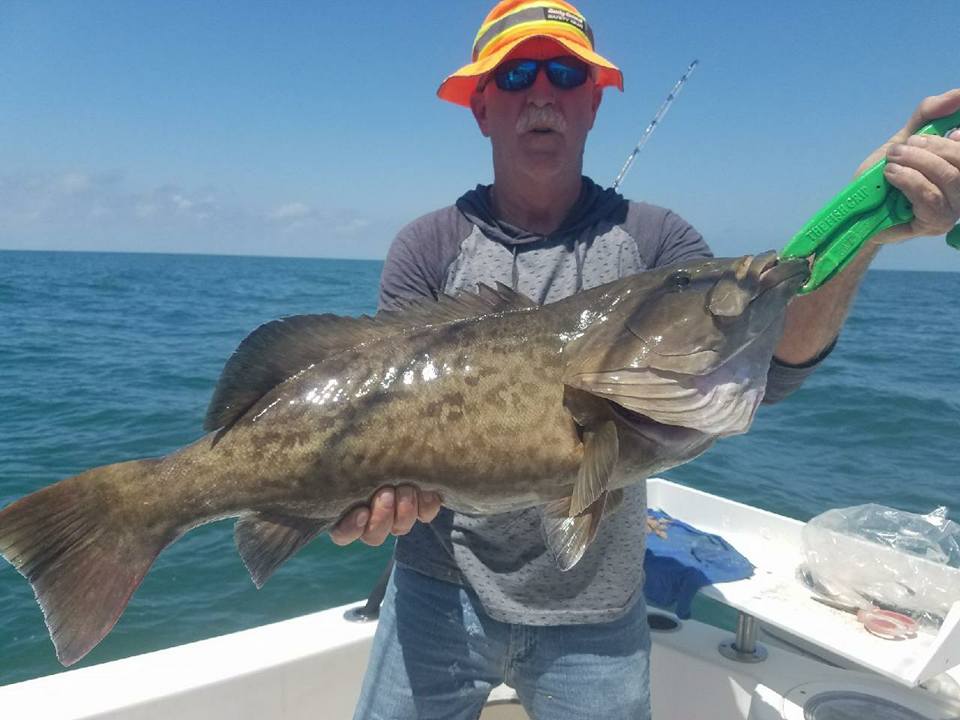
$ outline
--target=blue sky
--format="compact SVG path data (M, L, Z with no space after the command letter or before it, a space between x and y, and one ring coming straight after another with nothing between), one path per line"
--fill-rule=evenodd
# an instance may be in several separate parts
M146 251L382 258L395 231L418 215L451 203L464 190L491 179L490 150L466 110L434 99L442 77L467 61L474 33L491 4L474 0L346 3L318 2L41 2L6 0L0 12L0 248ZM586 154L585 173L608 185L669 89L694 57L701 64L622 186L626 195L673 208L704 232L717 254L729 255L778 248L844 184L865 155L902 125L921 97L960 86L960 67L955 58L960 6L951 2L656 2L585 0L577 4L596 30L598 49L624 69L627 93L607 92ZM960 254L948 249L940 237L885 250L876 266L960 270Z

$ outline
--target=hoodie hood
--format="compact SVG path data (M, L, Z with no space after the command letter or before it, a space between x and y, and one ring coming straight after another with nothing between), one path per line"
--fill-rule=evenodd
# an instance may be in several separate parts
M624 215L626 211L626 202L622 195L610 188L604 189L587 177L583 175L580 195L568 214L557 230L549 236L531 232L499 220L494 216L490 195L491 185L479 185L474 189L467 192L457 200L456 206L466 219L475 225L489 238L510 246L520 245L540 241L546 238L575 234L605 218L609 218L618 205L622 204Z

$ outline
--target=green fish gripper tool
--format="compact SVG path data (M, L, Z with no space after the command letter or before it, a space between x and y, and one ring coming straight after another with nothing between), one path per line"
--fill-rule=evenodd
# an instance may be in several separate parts
M872 166L827 203L793 238L780 253L781 258L812 258L811 277L797 292L803 295L817 289L845 268L869 239L885 229L909 222L913 217L912 206L901 192L889 184L884 176L885 158ZM960 127L960 109L950 115L936 119L919 129L916 134L946 136L951 130ZM960 224L947 234L946 241L951 247L960 250Z
M955 249L960 250L960 225L956 225L946 236L946 243Z

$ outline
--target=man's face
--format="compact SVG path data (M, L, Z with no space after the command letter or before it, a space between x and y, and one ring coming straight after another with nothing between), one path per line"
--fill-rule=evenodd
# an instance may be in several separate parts
M518 172L523 175L547 178L563 170L581 172L582 157L587 134L592 127L602 96L602 88L597 88L591 76L582 86L566 90L553 86L542 67L533 85L528 89L514 92L500 90L491 76L482 90L473 94L471 106L481 132L492 141L496 172ZM507 58L547 59L571 53L557 43L544 39L536 39L520 44Z

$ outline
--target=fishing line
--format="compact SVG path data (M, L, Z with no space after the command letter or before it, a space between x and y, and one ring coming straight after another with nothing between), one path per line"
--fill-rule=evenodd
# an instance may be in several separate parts
M669 108L696 67L699 61L695 59L690 64L684 73L671 90L651 121L645 129L635 147L628 157L623 167L613 182L613 189L617 190L631 167L636 157L647 141L660 121L665 115Z

